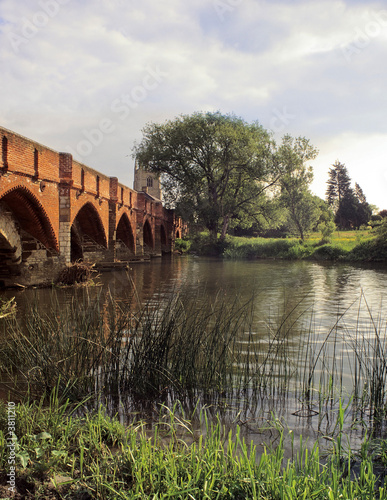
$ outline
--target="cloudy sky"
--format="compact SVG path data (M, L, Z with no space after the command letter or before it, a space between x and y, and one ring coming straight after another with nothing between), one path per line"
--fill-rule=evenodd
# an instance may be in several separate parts
M346 165L353 181L361 185L369 203L387 209L387 5L384 1L356 0L184 0L0 0L0 56L1 62L0 125L26 136L58 151L71 152L76 159L132 187L133 179L132 146L142 138L141 130L147 122L159 122L196 111L217 111L234 113L248 121L258 120L279 142L285 133L307 137L320 152L313 164L315 175L312 191L324 198L329 168L337 159Z

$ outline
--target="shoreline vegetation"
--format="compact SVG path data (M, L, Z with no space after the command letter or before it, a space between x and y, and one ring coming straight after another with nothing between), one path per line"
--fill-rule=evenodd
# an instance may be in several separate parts
M92 414L76 415L80 405L72 406L54 390L47 405L41 401L28 401L15 406L15 422L14 455L10 454L4 430L7 419L7 406L0 402L0 432L1 498L30 499L75 499L79 500L156 499L283 499L387 499L387 488L380 476L386 465L385 448L373 445L365 439L357 454L345 447L342 431L343 411L341 405L337 418L338 434L324 453L317 443L309 450L301 438L299 443L294 443L293 434L277 422L271 423L273 433L278 433L276 446L266 446L258 458L254 445L246 443L238 425L234 432L226 430L219 421L211 423L203 411L199 418L204 422L205 432L198 433L188 420L176 415L175 409L169 410L165 408L149 434L146 423L141 421L125 426L115 418L110 418L102 407ZM14 456L17 464L14 475L15 479L6 484L7 464L10 456ZM290 440L292 447L292 457L285 459L285 440Z
M175 248L179 253L189 253L204 256L218 256L228 259L253 260L260 259L308 260L325 261L362 262L387 262L387 228L383 225L377 230L365 230L337 231L328 238L324 238L319 232L312 233L304 240L294 237L273 238L265 237L254 237L228 236L223 241L211 242L208 233L204 232L194 234L182 239L176 239Z
M24 327L16 315L8 315L1 320L0 368L3 382L8 376L7 401L0 403L0 496L18 499L164 499L168 498L191 499L386 499L387 444L384 437L387 408L387 336L384 322L369 315L369 325L355 324L353 332L347 324L344 336L340 321L345 322L345 312L323 337L311 327L299 332L295 343L293 332L304 313L301 303L295 305L282 317L271 319L267 334L258 339L252 327L253 301L243 302L238 297L231 303L219 297L212 303L203 303L199 297L181 296L142 305L134 300L117 303L97 290L91 295L77 288L78 298L65 306L53 298L51 316L43 315L35 303L25 314L27 321ZM310 445L304 437L296 438L271 405L277 401L279 406L296 403L298 418L305 419L315 416L318 420L317 439ZM264 444L262 452L246 439L248 426ZM350 385L343 386L343 366L350 363ZM251 418L263 410L262 419Z

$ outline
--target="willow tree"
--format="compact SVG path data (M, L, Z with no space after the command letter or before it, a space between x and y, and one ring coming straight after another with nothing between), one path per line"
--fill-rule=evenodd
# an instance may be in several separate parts
M285 135L279 148L276 155L279 161L282 165L283 174L279 182L280 190L280 200L287 212L288 226L293 232L298 233L301 239L304 239L306 232L316 225L321 213L319 198L313 195L310 191L310 185L313 179L313 168L306 163L316 158L318 151L310 144L309 140L303 137L294 138L289 135Z
M273 159L274 144L269 133L258 122L248 123L237 116L214 113L195 113L191 115L183 115L163 124L149 124L144 127L142 141L134 147L134 155L143 169L160 174L164 191L164 198L168 206L175 209L188 220L203 224L207 227L213 240L217 240L217 233L221 233L221 240L225 237L231 221L236 218L259 212L258 206L266 201L265 194L277 181L281 174L280 169Z

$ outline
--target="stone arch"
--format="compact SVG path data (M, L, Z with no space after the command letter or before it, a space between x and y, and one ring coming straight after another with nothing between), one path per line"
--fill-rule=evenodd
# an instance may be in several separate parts
M71 261L73 262L84 258L85 246L89 249L102 248L106 251L107 245L107 241L105 232L102 221L98 212L91 202L86 202L78 212L73 221L71 228Z
M152 231L151 226L149 222L149 220L146 220L143 227L143 238L144 248L147 247L151 249L152 251L154 248L154 240Z
M0 204L0 256L4 258L0 259L10 261L16 264L20 263L22 259L22 240L15 220L10 211L5 206Z
M135 253L135 244L134 237L131 225L128 217L125 212L121 217L116 230L116 242L122 242L131 252Z
M28 234L38 241L45 247L50 250L54 250L55 252L59 252L59 247L50 219L42 205L36 197L26 188L22 186L17 186L2 196L0 200L5 206L7 210L8 208L19 225L21 230Z
M11 211L4 205L0 203L0 287L3 287L8 278L15 276L20 274L20 265L22 262L22 249L23 251L22 241L18 225Z

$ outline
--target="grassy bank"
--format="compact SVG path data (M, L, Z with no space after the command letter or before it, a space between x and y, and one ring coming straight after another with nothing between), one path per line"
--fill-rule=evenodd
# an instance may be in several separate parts
M265 258L288 259L301 259L341 261L377 261L387 261L387 242L386 235L375 233L369 230L360 231L349 231L335 232L327 242L320 233L312 233L303 241L297 238L283 238L239 237L227 236L225 242L218 242L216 245L209 243L208 237L205 233L201 233L188 240L178 242L178 246L183 252L187 251L201 255L219 255L229 259L260 259Z
M4 403L0 403L0 457L1 479L0 494L1 498L50 499L165 499L169 498L184 499L335 499L339 498L354 499L387 498L387 491L377 473L387 464L383 452L371 453L371 443L364 442L358 456L343 447L344 440L341 431L331 443L327 459L316 444L309 452L301 440L290 459L284 460L284 439L292 439L292 435L273 423L272 428L278 435L275 447L267 447L258 458L255 448L243 440L239 426L234 433L226 431L218 422L211 425L202 412L201 421L205 428L203 432L198 433L189 421L176 416L173 411L166 411L154 425L150 436L146 431L146 425L140 422L123 427L116 418L109 418L101 407L96 413L77 416L80 408L74 409L54 391L47 406L40 402L19 403L14 410L15 432L13 441L15 456L8 446L9 409ZM10 469L12 459L16 469ZM339 412L338 427L342 417Z

